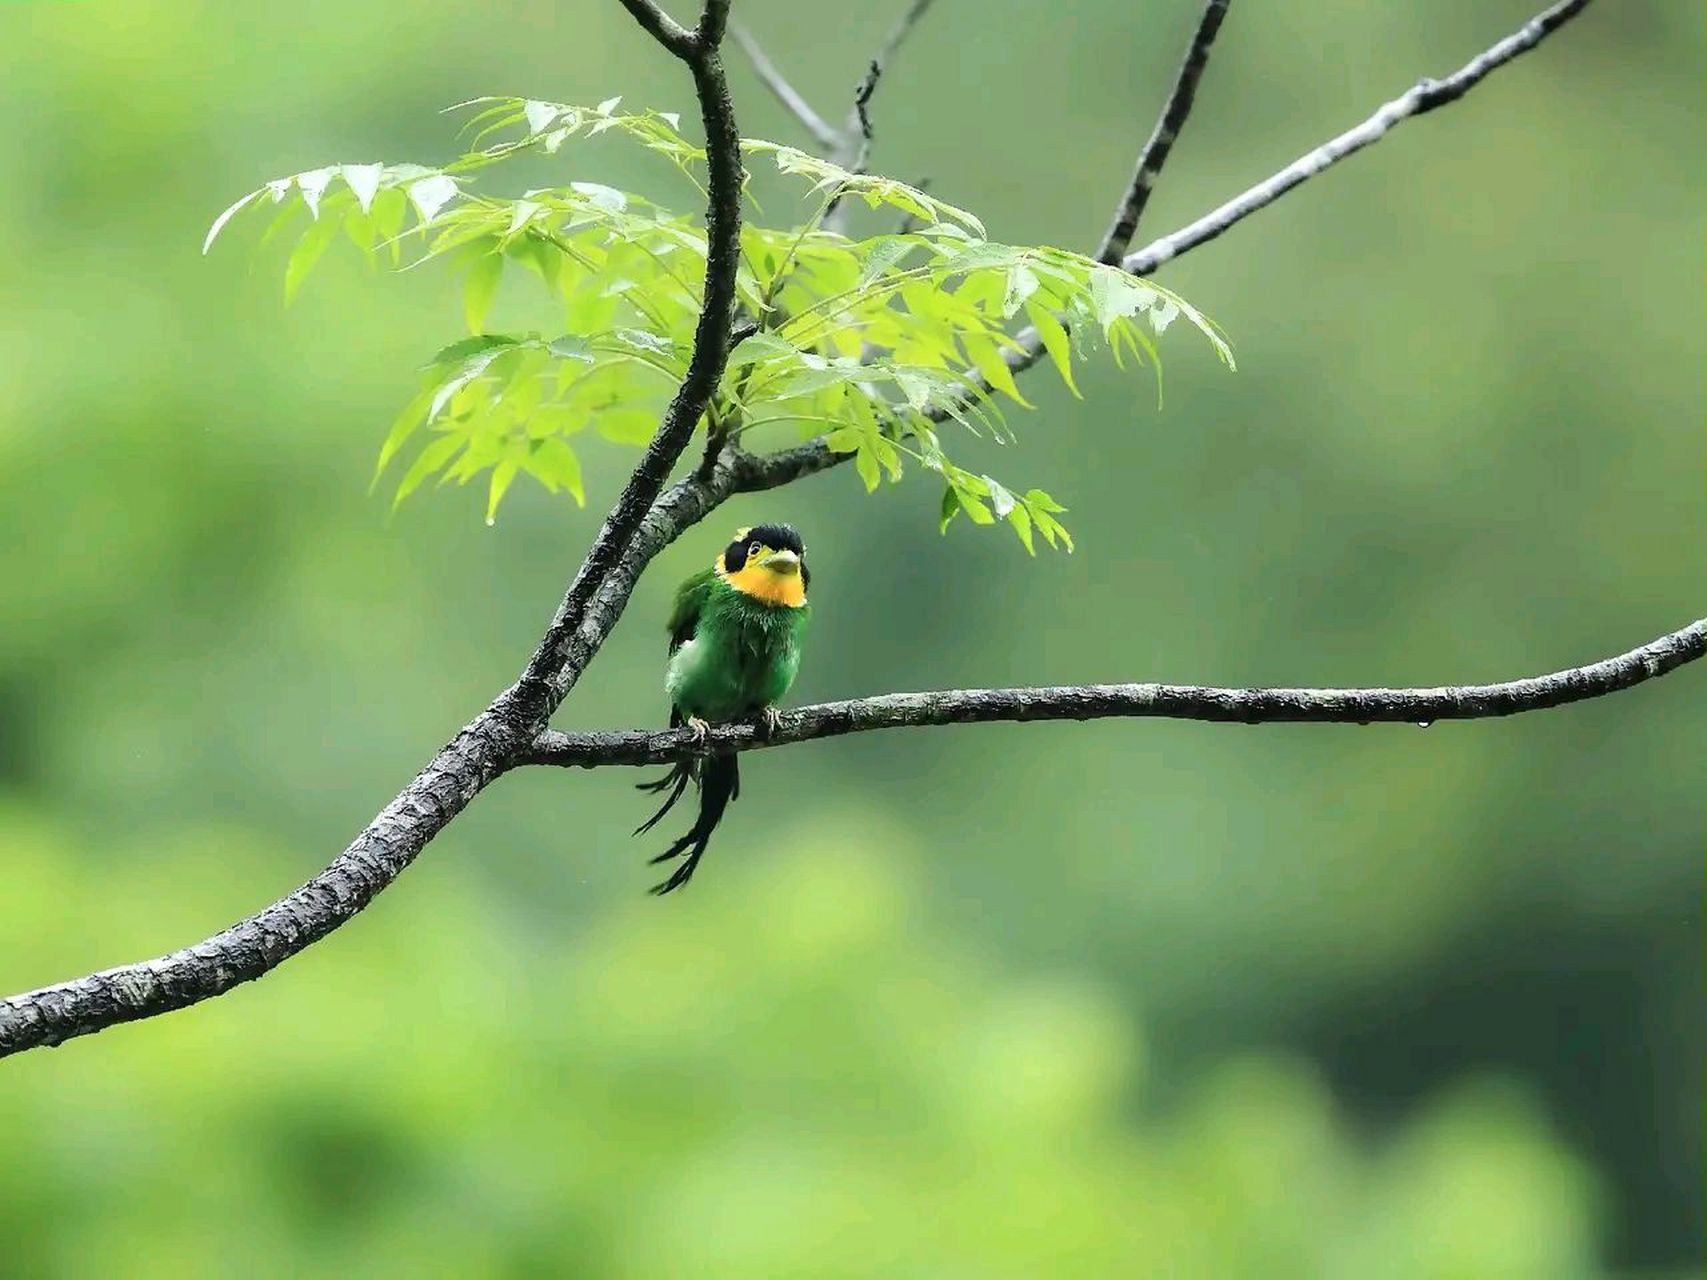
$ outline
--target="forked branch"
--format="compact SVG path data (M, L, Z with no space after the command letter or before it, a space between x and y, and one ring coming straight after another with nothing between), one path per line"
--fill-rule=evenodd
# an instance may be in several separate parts
M641 573L658 552L734 494L784 485L843 461L821 441L762 457L725 448L689 477L664 488L720 382L730 348L740 227L741 160L736 125L719 55L730 0L707 0L694 28L683 27L652 0L621 0L640 26L692 72L708 143L707 264L703 303L688 369L651 442L599 531L521 678L452 739L329 867L278 901L191 948L0 1000L0 1057L194 1004L261 976L360 912L493 779L522 764L590 766L675 761L693 749L685 732L556 733L546 727L550 718L615 626ZM1221 721L1415 722L1508 715L1609 694L1663 674L1707 652L1707 619L1616 658L1550 675L1503 684L1432 689L1221 689L1148 684L896 694L804 708L785 716L775 734L760 742L751 725L713 729L711 748L736 752L873 729L1010 720L1166 717ZM1403 120L1451 102L1581 11L1589 0L1564 0L1442 82L1424 81L1361 124L1186 227L1120 260L1139 276L1217 236L1333 163L1378 140ZM1227 0L1209 0L1161 120L1144 148L1102 248L1107 255L1123 253L1169 149L1185 120ZM931 0L913 0L876 60L882 67Z

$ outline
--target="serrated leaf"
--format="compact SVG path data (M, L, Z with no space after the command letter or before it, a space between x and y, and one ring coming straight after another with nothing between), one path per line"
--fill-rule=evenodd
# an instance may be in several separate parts
M465 320L470 331L477 334L482 330L501 277L504 259L502 254L494 250L479 256L469 269L465 282L464 299Z

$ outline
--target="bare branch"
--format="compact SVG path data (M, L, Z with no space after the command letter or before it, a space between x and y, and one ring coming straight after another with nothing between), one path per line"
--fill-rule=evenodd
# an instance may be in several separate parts
M1177 76L1174 88L1150 137L1141 150L1129 188L1096 254L1097 260L1114 266L1127 250L1155 183L1193 107L1197 87L1207 66L1209 54L1231 0L1208 0Z
M1586 7L1590 0L1562 0L1527 23L1522 29L1485 51L1445 81L1426 80L1381 109L1365 123L1316 149L1287 169L1188 226L1126 257L1119 265L1136 276L1150 276L1158 267L1210 240L1340 158L1379 139L1400 120L1454 102L1488 74L1534 46ZM842 464L854 455L832 453L820 437L800 446L759 458L743 470L742 490L763 490ZM1044 351L1037 330L1028 326L1015 336L1019 349L1003 351L1003 360L1013 372L1024 372L1040 360ZM948 415L936 412L932 420L941 423Z
M688 758L705 751L738 752L872 730L1000 721L1087 720L1106 718L1162 718L1247 724L1293 722L1354 724L1385 723L1431 724L1436 721L1502 717L1600 697L1646 682L1707 654L1707 618L1634 650L1587 666L1499 684L1402 689L1240 689L1154 684L1125 684L904 693L808 706L784 715L774 733L765 736L754 723L715 726L702 747L688 730L543 733L523 763L576 767L655 764Z
M697 50L697 39L695 33L683 27L672 18L653 0L621 0L624 6L641 26L670 52L683 59L691 58Z
M1164 263L1223 234L1235 224L1342 159L1382 139L1396 124L1457 100L1496 69L1531 49L1587 7L1589 0L1561 0L1441 82L1425 78L1406 93L1384 105L1367 120L1303 156L1278 173L1183 228L1148 245L1120 261L1123 268L1136 276L1148 276Z
M761 84L781 103L812 138L821 151L828 154L839 148L842 142L841 133L826 122L792 85L770 59L752 34L741 23L731 23L729 33L748 60Z

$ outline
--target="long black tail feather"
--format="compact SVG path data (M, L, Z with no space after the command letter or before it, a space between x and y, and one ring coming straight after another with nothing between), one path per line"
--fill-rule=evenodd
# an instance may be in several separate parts
M652 888L651 893L662 895L679 888L691 879L727 806L739 791L738 758L734 755L712 757L704 761L699 773L700 811L691 829L665 852L649 860L652 865L686 855L667 879ZM670 808L686 784L682 779L664 809ZM652 821L662 816L662 810Z
M667 787L671 788L670 793L658 810L634 831L635 836L650 830L673 808L695 776L695 761L685 760L677 763L664 777L646 783L636 784L638 790L653 792L661 791Z

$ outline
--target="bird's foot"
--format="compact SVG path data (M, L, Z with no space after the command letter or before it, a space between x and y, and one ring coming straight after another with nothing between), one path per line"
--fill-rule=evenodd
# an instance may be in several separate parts
M684 723L692 735L696 746L703 747L707 739L711 727L709 721L696 716L689 716Z
M774 736L780 726L783 714L781 710L775 705L766 705L762 710L755 726L759 736L764 739L768 739Z

